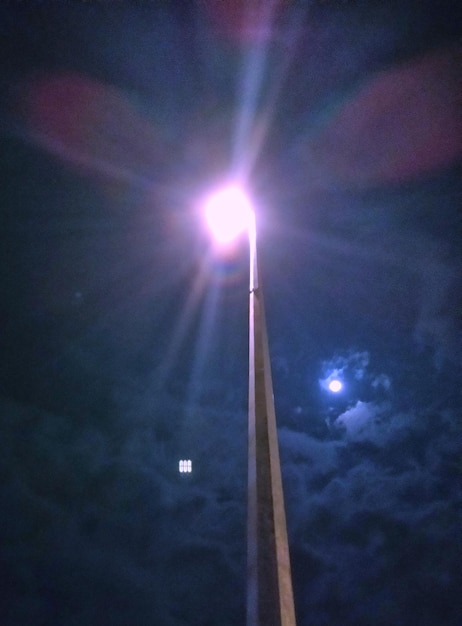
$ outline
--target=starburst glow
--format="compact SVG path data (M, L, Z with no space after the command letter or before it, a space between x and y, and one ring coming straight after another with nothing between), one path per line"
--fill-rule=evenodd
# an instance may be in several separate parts
M220 191L211 196L206 203L205 208L205 216L208 225L218 243L227 244L231 242L242 233L248 230L251 224L252 208L249 200L243 191L238 186L231 186Z

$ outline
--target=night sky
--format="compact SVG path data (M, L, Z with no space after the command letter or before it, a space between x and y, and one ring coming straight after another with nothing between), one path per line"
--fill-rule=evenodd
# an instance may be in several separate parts
M462 422L461 407L462 323L462 6L457 0L231 1L60 1L3 2L0 8L1 254L0 311L0 623L4 626L232 626L245 623L246 549L248 251L244 241L227 257L214 250L200 210L208 193L232 178L244 182L256 206L298 626L460 626L462 622ZM192 474L179 474L179 459L192 459ZM336 395L327 386L336 377L344 384Z

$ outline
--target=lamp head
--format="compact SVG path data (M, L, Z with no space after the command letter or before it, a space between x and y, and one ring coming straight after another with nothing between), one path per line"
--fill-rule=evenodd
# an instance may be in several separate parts
M207 201L205 205L205 216L208 225L217 242L225 245L230 243L242 233L249 230L251 226L253 215L253 210L250 201L240 187L236 186L230 186L213 194Z

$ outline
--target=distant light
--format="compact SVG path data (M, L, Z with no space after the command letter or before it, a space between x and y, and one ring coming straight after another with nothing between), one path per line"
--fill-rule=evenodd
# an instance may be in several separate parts
M179 472L182 473L191 473L192 471L192 461L190 460L180 460L179 463Z
M228 244L244 231L248 230L251 222L251 216L253 212L250 202L243 190L236 186L230 186L216 193L210 197L205 206L205 215L207 223L217 241L223 244Z
M341 390L343 386L340 380L334 379L329 384L329 390L335 393L337 393Z

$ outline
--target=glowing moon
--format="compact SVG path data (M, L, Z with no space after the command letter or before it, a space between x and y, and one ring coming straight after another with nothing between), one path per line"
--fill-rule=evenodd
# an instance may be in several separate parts
M343 385L342 384L339 380L335 379L329 383L329 390L335 393L337 393L340 391L341 391Z

